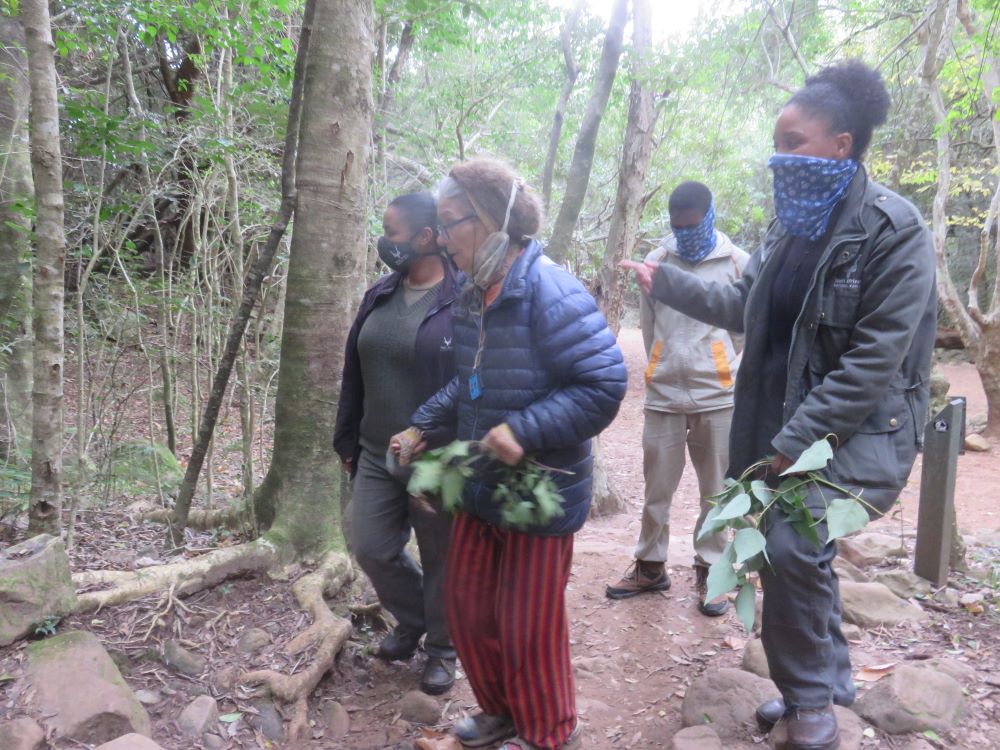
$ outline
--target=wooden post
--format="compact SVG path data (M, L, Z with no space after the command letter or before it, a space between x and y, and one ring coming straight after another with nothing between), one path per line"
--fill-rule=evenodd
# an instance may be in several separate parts
M926 426L924 433L923 459L914 568L915 573L940 587L946 584L949 571L949 562L953 535L957 530L955 526L954 495L958 456L964 447L966 402L964 398L953 398Z

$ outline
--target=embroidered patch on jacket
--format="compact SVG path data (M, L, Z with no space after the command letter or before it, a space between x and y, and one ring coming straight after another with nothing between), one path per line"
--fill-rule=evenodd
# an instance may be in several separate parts
M649 358L648 364L645 373L645 382L647 386L651 383L654 374L662 355L663 345L663 341L656 341L653 346Z
M721 387L729 389L733 386L733 380L729 364L728 355L726 351L725 343L721 340L716 339L712 341L712 355L715 366L718 379Z

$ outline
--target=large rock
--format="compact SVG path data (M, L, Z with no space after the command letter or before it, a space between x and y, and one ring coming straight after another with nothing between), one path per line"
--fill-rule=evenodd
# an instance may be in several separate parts
M9 645L19 638L32 633L37 625L44 622L47 617L60 617L74 611L76 607L76 593L71 577L68 557L61 539L43 534L0 551L0 646Z
M759 704L780 694L771 681L739 669L726 668L707 672L696 678L688 688L682 706L682 722L685 727L709 724L724 742L747 736L745 731L756 726L754 712Z
M187 650L176 640L166 641L163 650L163 660L166 665L175 671L191 677L198 677L205 671L207 664L205 657Z
M5 750L39 750L44 746L45 736L44 732L38 724L29 717L21 717L10 721L0 724L0 749Z
M974 452L986 452L991 449L991 445L988 439L980 434L974 433L966 434L964 445L965 449Z
M742 660L742 668L746 671L764 678L770 678L769 667L762 643L761 639L753 639L748 641L744 649Z
M671 750L725 750L721 740L713 728L707 725L687 727L676 733L672 739Z
M845 580L859 582L870 582L870 577L854 564L842 556L838 555L833 562L833 569L841 580Z
M944 732L952 728L966 705L962 686L949 675L929 669L903 665L896 667L892 674L878 682L859 699L854 708L856 712L880 729L892 734L927 731Z
M345 707L339 702L333 701L326 704L322 711L324 722L326 726L324 736L330 739L338 739L346 736L350 730L350 717Z
M933 593L933 586L931 582L917 575L913 571L902 569L875 572L872 580L886 586L897 596L903 599L909 599L921 595L929 595Z
M150 735L150 718L126 684L116 666L95 636L89 632L74 631L32 644L26 650L28 657L27 676L34 688L37 710L55 736L69 738L83 744L101 744L129 733Z
M977 670L972 666L966 663L944 657L934 657L924 660L915 660L906 665L919 669L927 669L939 672L949 676L964 686L975 684L978 680Z
M906 623L921 622L927 618L927 613L915 606L899 598L887 587L880 583L859 583L843 580L840 584L840 590L844 620L863 628L869 628L883 626L894 626Z
M270 643L272 639L270 634L266 631L260 628L249 628L242 633L237 644L237 651L242 654L246 655L250 655L255 653Z
M399 710L402 718L412 723L430 725L436 724L440 720L442 709L434 698L419 691L409 691L402 698L399 704Z
M841 706L834 706L834 712L837 718L840 736L839 750L861 750L864 738L864 724L854 712ZM769 734L770 746L773 750L784 750L787 746L787 729L785 721L780 721Z
M95 750L163 750L160 745L148 738L138 734L132 733L120 737L99 746Z
M877 564L893 559L907 557L907 550L900 537L874 532L865 532L849 538L841 538L837 540L839 554L859 568Z

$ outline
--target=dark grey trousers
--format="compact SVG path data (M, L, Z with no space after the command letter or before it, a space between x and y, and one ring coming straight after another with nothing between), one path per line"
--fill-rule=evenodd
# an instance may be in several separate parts
M836 553L836 543L825 543L818 547L798 533L788 522L785 513L772 507L762 527L766 537L770 564L761 571L763 589L762 640L772 678L788 706L805 709L826 707L830 702L847 707L855 700L855 688L852 678L848 644L841 630L841 606L838 577L831 566ZM827 532L826 523L816 526L820 539L825 542Z
M442 510L432 514L414 502L406 490L405 483L388 473L384 458L364 449L359 459L351 504L351 548L362 568L372 582L381 603L396 619L404 633L417 635L427 632L424 648L429 655L455 659L455 651L448 631L443 592L452 518ZM405 548L412 530L416 535L422 569Z

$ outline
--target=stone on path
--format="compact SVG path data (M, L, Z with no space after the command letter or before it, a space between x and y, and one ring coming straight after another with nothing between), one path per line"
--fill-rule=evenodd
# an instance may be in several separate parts
M841 630L846 640L851 641L857 641L862 638L863 632L858 626L850 623L843 623L842 621Z
M350 732L350 717L345 707L340 703L336 701L331 701L324 706L322 713L326 727L324 735L327 738L335 739L344 737Z
M249 655L258 651L270 643L272 639L270 634L266 631L260 628L251 628L244 631L241 635L237 643L237 651L242 654Z
M401 717L407 721L418 724L433 725L440 721L442 708L434 698L420 691L413 690L406 693L402 698L398 707Z
M184 708L177 720L177 724L186 737L193 739L215 728L219 717L218 708L215 700L210 695L201 695L196 698Z
M912 571L904 569L896 569L876 572L873 577L873 581L887 586L894 594L902 599L909 599L919 595L931 595L934 588L931 582L919 576Z
M870 580L867 574L843 556L839 555L833 560L833 567L838 576L842 580L846 580L858 582L869 582Z
M841 538L837 540L838 552L841 556L859 568L875 565L896 558L902 558L907 556L907 550L900 537L876 532L865 532L849 538Z
M135 691L134 696L144 705L154 705L162 701L162 696L157 691L153 690L140 689L140 690Z
M132 732L149 736L150 730L150 717L126 684L117 668L95 635L84 631L74 631L28 645L26 651L28 658L27 678L35 690L34 704L49 729L58 737L68 738L84 744L100 744Z
M988 452L991 448L990 442L983 436L977 433L970 433L965 436L964 446L966 450L977 452Z
M672 739L671 750L724 750L721 739L712 727L708 725L687 727L676 733Z
M962 686L953 678L942 672L905 665L895 667L892 674L878 682L859 699L854 708L856 712L880 729L892 734L931 730L941 733L953 728L966 704Z
M840 739L839 750L860 750L864 737L864 724L858 716L851 710L840 706L834 706L834 712L836 716L840 733ZM787 728L784 720L781 720L769 734L770 747L774 750L785 750L787 743Z
M840 584L840 590L844 620L863 628L869 628L883 626L894 626L906 623L924 621L927 617L927 612L899 598L887 587L880 583L858 583L844 580Z
M698 676L688 688L682 706L682 724L687 727L709 724L723 741L732 740L746 735L748 729L757 727L754 713L759 704L780 694L771 681L739 669L726 668L711 671Z
M62 540L43 533L16 545L0 550L0 647L9 645L19 638L34 632L36 626L44 622L47 616L60 617L71 613L75 610L77 602L67 554Z
M41 727L33 719L26 717L22 717L0 724L0 747L4 750L39 750L44 746L45 734Z
M161 746L148 738L138 734L130 733L98 746L95 750L162 750Z
M267 701L258 701L253 704L258 713L246 715L246 719L250 726L259 731L268 739L279 743L284 740L284 722L273 702Z
M206 750L224 750L229 747L229 742L225 739L218 735L213 733L207 733L202 736L202 743Z
M203 673L207 665L205 657L187 650L176 639L164 643L163 660L166 665L175 671L188 676L197 677Z
M971 665L957 660L944 657L933 657L929 659L909 661L906 665L919 669L926 669L939 672L949 676L964 686L976 683L978 679L978 671Z
M770 678L769 667L762 643L760 639L755 638L747 642L743 652L742 663L742 669L746 671L764 678Z

